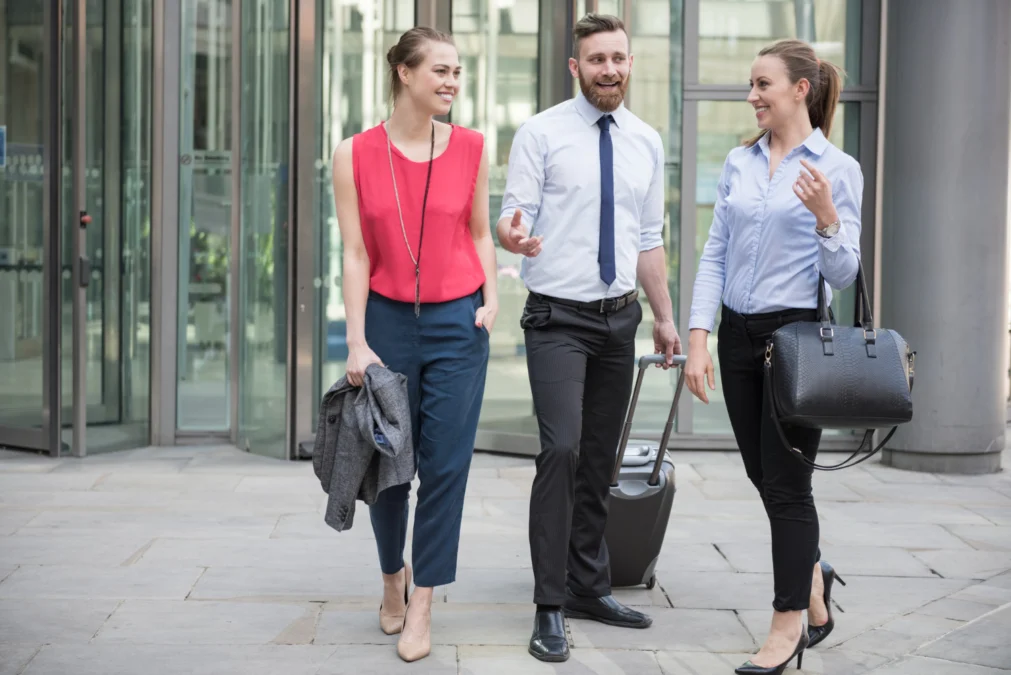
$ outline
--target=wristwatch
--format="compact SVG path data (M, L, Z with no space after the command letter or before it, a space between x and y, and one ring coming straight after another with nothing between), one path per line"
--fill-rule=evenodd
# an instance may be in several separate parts
M824 238L830 238L839 232L841 225L840 221L837 220L829 225L823 229L816 228L817 234Z

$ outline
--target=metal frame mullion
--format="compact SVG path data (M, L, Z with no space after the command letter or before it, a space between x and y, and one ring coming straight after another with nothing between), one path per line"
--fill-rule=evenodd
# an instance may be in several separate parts
M238 444L239 408L239 374L241 341L240 316L242 195L242 50L244 40L242 21L242 0L233 0L231 22L231 123L230 156L231 188L229 278L230 286L228 293L229 312L229 438L233 444Z
M48 60L44 72L47 79L47 97L44 148L45 165L44 179L43 249L44 253L43 296L45 304L43 312L43 375L42 430L40 438L26 439L34 447L41 445L54 457L60 457L62 448L61 427L62 407L61 368L62 304L61 300L62 276L61 220L63 136L62 132L63 40L64 17L62 0L49 0L49 11L45 13L45 33L49 39L44 58Z
M554 0L539 0L538 52L537 70L538 76L538 93L537 110L542 111L566 100L572 96L572 79L568 67L568 61L572 51L572 28L575 20L574 11L574 2L558 2Z
M73 210L71 217L72 257L72 279L70 284L72 299L72 439L71 454L82 458L86 453L87 392L87 287L82 285L87 238L83 216L86 212L87 134L86 118L87 84L86 76L87 56L86 24L87 10L86 0L74 0L72 10L73 84L70 114L73 137L73 158L71 171Z
M750 89L745 85L702 85L697 84L685 84L684 89L685 100L732 101L745 101ZM875 87L855 86L843 89L840 95L840 102L875 102L878 97L878 91Z
M681 149L682 170L681 175L679 276L679 333L683 334L682 343L687 348L689 334L688 329L693 293L695 270L697 219L696 196L697 180L698 102L685 97L682 110ZM693 433L694 396L681 396L677 415L676 433L680 435ZM686 22L686 33L692 30L697 31L697 21L694 29ZM694 1L686 0L686 5ZM689 58L686 52L685 61Z
M319 79L316 38L317 0L291 0L289 71L290 108L289 165L296 169L289 172L288 257L286 375L286 421L285 438L286 458L297 460L299 439L312 437L317 408L313 405L314 369L318 366L313 359L315 305L320 296L313 282L316 273L315 254L315 194L317 123L316 84Z
M150 441L153 446L175 445L177 414L177 373L179 262L179 188L181 28L182 10L180 3L155 2L153 7L152 168L151 289L150 308Z

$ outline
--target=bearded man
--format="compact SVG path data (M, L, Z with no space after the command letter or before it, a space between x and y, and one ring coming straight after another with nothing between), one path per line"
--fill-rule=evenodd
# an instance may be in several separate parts
M525 335L528 371L541 440L529 509L529 537L537 607L529 652L541 661L564 661L570 656L562 617L590 619L616 626L646 628L653 622L648 616L619 604L611 594L608 552L603 537L608 511L609 484L631 390L635 363L635 335L643 313L638 299L637 280L648 298L654 319L653 339L656 353L667 354L666 369L682 348L673 320L662 237L664 214L664 150L658 133L623 106L633 60L626 31L619 18L591 14L578 21L573 30L574 53L568 64L582 91L576 97L533 116L518 129L511 148L507 181L497 233L505 250L524 255L521 273L529 293L520 323Z

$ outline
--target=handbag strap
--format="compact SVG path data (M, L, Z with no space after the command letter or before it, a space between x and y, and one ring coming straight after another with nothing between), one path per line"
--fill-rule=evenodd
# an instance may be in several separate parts
M838 464L829 466L817 464L809 459L789 441L781 425L773 394L772 373L772 366L770 361L766 361L765 366L764 380L765 394L768 398L772 414L771 415L775 428L785 448L801 461L814 469L825 471L834 471L855 466L873 456L885 446L897 430L897 425L893 427L877 447L870 451L865 457L852 461L870 441L873 435L874 429L867 429L862 441L856 450L847 458Z

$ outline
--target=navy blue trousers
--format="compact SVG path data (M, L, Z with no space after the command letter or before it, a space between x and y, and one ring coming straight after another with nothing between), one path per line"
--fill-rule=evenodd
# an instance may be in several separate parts
M388 368L407 376L415 455L419 484L412 542L414 579L417 586L432 587L455 582L463 505L485 384L489 351L488 333L475 325L475 313L483 303L481 290L466 297L442 303L423 303L419 318L414 315L414 304L395 301L370 291L366 309L365 336L369 346ZM370 511L382 572L391 575L403 568L411 484L407 483L383 490Z

